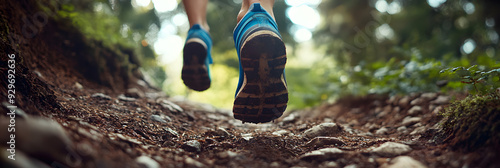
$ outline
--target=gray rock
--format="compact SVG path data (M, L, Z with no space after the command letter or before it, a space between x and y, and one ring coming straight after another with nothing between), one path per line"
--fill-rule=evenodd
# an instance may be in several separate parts
M393 142L385 142L385 143L381 145L378 147L371 148L371 153L382 156L389 157L397 156L403 154L405 154L411 151L413 149L407 145L399 143Z
M387 127L383 127L381 128L376 131L375 130L375 134L382 135L386 135L388 132L389 131Z
M306 153L301 156L300 157L301 160L328 160L340 158L344 153L345 152L337 148L324 148L322 149L321 149L313 151Z
M9 151L13 147L8 143L15 140L15 144L14 148L16 152L21 151L28 156L41 160L53 162L56 162L73 167L82 160L66 159L70 156L76 156L76 151L72 142L61 125L54 121L49 119L36 117L28 117L22 120L16 120L15 127L15 139L9 138L12 134L6 129L0 129L0 140L4 144L7 149L3 151ZM8 119L4 118L0 120L0 127L7 128L10 122Z
M436 98L437 97L437 93L430 92L432 93L423 93L420 97L426 100L432 100Z
M326 161L322 163L319 167L332 168L337 168L339 167L338 163L337 163L333 161Z
M177 132L172 129L168 127L164 127L162 128L166 131L166 135L169 137L178 137L179 135Z
M397 128L397 131L401 133L407 133L408 131L407 132L407 127L405 126L401 126Z
M247 141L248 141L253 138L253 134L251 133L247 133L245 134L241 134L242 138L246 140Z
M191 140L186 142L181 146L184 150L191 152L200 152L201 150L201 145L199 141L195 140Z
M393 159L387 164L382 165L381 168L428 168L420 162L408 156L399 156Z
M411 135L421 134L425 132L427 129L425 126L421 126L413 130L410 134Z
M28 116L28 114L22 110L23 109L16 107L18 106L13 106L13 105L5 101L1 103L3 104L2 105L9 110L9 112L7 112L8 117L11 110L12 111L14 111L14 115L17 117L22 118L27 118Z
M293 123L300 117L294 113L291 114L283 118L282 123L285 124Z
M143 156L145 155L138 157L135 159L138 164L145 168L160 168L160 164L158 162L151 158L147 156Z
M111 132L110 137L117 137L115 138L109 138L113 140L117 138L120 140L124 141L125 142L133 143L134 144L140 145L144 144L140 141L138 141L138 140L128 136L123 135L123 134L116 133L112 133Z
M331 145L340 146L345 144L343 141L338 138L334 137L323 137L319 136L321 137L316 137L306 143L305 146L310 147L316 148L325 146L327 145Z
M414 115L421 114L423 109L422 108L421 106L414 106L408 110L408 114L410 115Z
M93 98L95 98L103 100L111 100L111 97L105 94L101 93L96 93L90 96Z
M433 109L432 113L435 115L437 115L442 111L443 111L444 108L441 106L437 106L437 107Z
M404 118L402 122L403 127L404 126L408 126L407 127L420 122L423 119L420 117L412 117L408 116Z
M168 109L169 111L176 112L182 112L184 111L181 107L174 103L170 101L164 99L160 99L159 102L160 105L164 108Z
M415 106L415 105L419 105L419 104L423 103L423 99L419 98L417 98L413 100L410 102L410 105Z
M207 167L204 164L191 158L192 157L186 157L184 161L188 168L189 167L195 167L200 168Z
M231 136L233 135L229 133L226 129L219 127L218 128L214 130L210 130L204 133L205 136L210 136L215 137L226 138Z
M168 122L161 117L162 116L156 115L151 115L150 118L150 120L157 122L163 123L167 123Z
M123 94L121 94L118 96L118 100L129 102L135 101L136 99L137 98L128 97Z
M351 164L344 167L345 168L355 168L359 167L355 164Z
M408 96L404 96L404 97L400 99L398 104L401 106L407 106L408 105L410 101L410 97Z
M273 132L272 135L281 136L285 136L291 134L291 132L287 130L280 130Z
M318 125L317 125L307 130L303 133L304 136L308 138L313 138L319 136L333 136L341 134L343 130L341 126L335 123L323 123Z
M225 152L221 152L217 154L219 158L223 158L221 159L228 158L233 158L238 156L240 154L230 151L223 151Z
M441 95L437 97L436 100L431 101L431 104L439 105L443 105L448 104L450 100L449 96L447 96Z
M75 82L75 88L79 89L79 90L83 89L83 87L79 82Z
M145 97L145 94L137 88L130 88L125 92L125 96L135 98L140 98Z

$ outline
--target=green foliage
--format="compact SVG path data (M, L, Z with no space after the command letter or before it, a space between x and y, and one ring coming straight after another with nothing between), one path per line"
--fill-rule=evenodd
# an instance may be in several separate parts
M491 94L498 98L498 94L495 90L500 87L500 68L494 69L487 71L484 70L484 66L480 66L474 65L467 68L463 67L459 67L443 69L440 73L451 75L456 75L461 79L461 83L468 84L472 85L474 89L472 91L482 95Z

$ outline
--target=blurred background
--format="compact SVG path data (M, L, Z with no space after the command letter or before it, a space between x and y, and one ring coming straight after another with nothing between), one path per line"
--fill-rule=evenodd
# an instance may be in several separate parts
M289 110L311 107L324 102L331 102L342 96L374 94L405 94L415 92L434 92L446 90L464 91L471 87L462 83L453 76L439 74L441 70L452 67L477 65L476 69L482 71L500 67L499 38L500 1L486 0L297 0L276 0L274 11L281 33L287 46L288 60L286 70L289 92ZM72 20L74 24L81 28L86 37L103 41L103 45L118 45L132 49L137 53L142 66L141 70L147 81L161 89L171 96L185 97L191 100L212 104L221 108L231 108L238 79L238 61L232 38L232 32L236 24L236 16L240 8L241 0L211 0L208 6L207 15L214 44L212 54L215 63L211 66L212 84L209 90L203 92L189 91L181 81L182 51L189 25L181 0L70 0L63 4L59 15ZM494 77L491 81L498 81L498 76ZM498 82L491 87L500 87Z

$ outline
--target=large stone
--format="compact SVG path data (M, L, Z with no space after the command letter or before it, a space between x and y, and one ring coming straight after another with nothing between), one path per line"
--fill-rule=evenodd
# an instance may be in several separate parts
M407 145L399 143L393 142L385 142L385 143L379 146L380 147L371 148L371 153L378 155L387 157L391 157L400 155L405 154L411 151L413 149Z
M28 117L21 120L16 120L15 125L15 138L11 138L11 132L8 132L8 126L11 122L7 119L0 119L0 127L6 129L0 129L0 141L8 149L13 147L7 143L15 140L15 146L14 146L16 152L21 151L25 154L30 157L49 162L57 162L72 167L82 160L67 159L68 157L72 157L78 155L71 140L63 128L60 124L50 119L35 117Z
M307 130L303 133L304 136L308 138L313 138L319 136L333 136L341 134L343 130L341 126L335 123L323 123L318 125L317 125Z
M323 160L328 160L337 159L343 155L344 153L345 152L337 148L324 148L322 149L321 149L313 151L306 153L301 156L300 157L301 160L305 160L309 161L316 160L320 161Z
M143 156L145 155L138 157L137 156L136 161L137 163L145 168L160 168L160 164L158 162L151 158L147 156Z
M428 168L420 162L408 156L398 156L390 161L387 165L387 163L381 166L381 168Z

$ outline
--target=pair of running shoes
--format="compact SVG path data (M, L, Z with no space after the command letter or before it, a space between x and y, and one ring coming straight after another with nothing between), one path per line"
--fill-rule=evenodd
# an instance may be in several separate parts
M286 50L276 23L269 13L264 10L259 3L255 3L250 6L249 11L236 26L233 36L239 60L239 80L235 96L233 108L234 118L238 119L244 122L259 123L263 123L271 121L280 117L287 107L288 97L287 84L285 78L284 70L286 62ZM182 78L185 85L190 88L197 91L202 91L208 89L211 83L211 79L209 67L213 62L211 55L212 41L209 33L202 29L200 25L193 25L188 32L187 39L183 51L183 61Z

